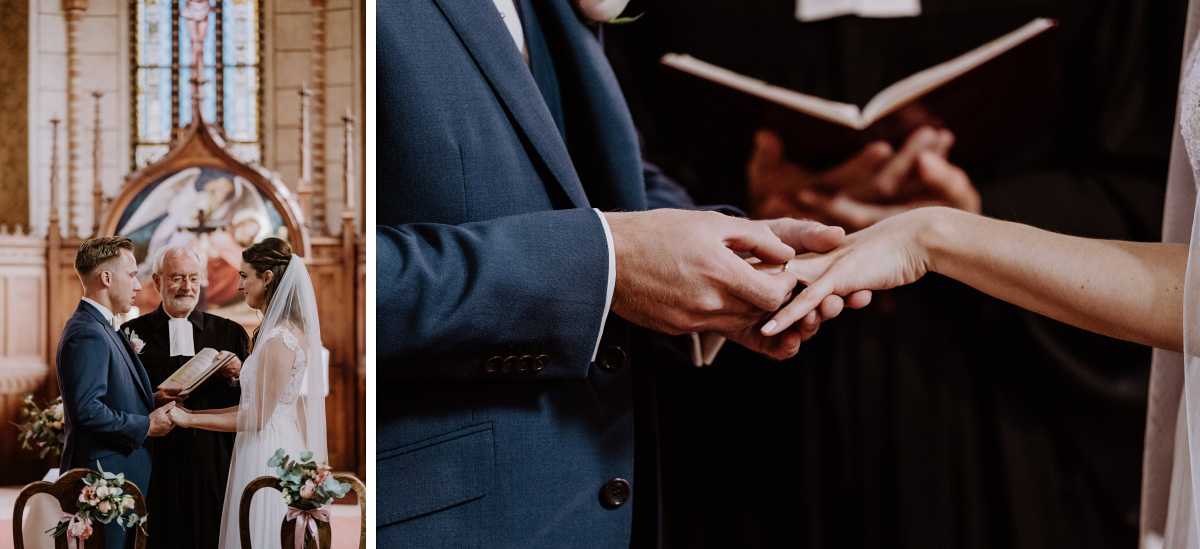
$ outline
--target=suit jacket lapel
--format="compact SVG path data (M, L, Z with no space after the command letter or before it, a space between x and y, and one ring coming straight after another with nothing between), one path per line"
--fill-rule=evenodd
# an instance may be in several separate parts
M636 129L615 75L596 36L579 18L569 2L560 0L533 1L554 57L567 120L568 142L573 155L574 165L593 205L602 209L643 210L647 208L642 157Z
M110 340L117 348L126 350L122 355L141 397L148 407L153 408L153 399L149 390L150 383L144 368L138 359L130 343L123 334L118 333L107 320L103 319L98 311L93 307L82 302L79 307L90 313L91 317L104 326Z
M544 101L532 101L531 98L541 99L541 92L492 2L488 0L434 0L503 104L575 207L589 207L590 203L585 193L563 139Z

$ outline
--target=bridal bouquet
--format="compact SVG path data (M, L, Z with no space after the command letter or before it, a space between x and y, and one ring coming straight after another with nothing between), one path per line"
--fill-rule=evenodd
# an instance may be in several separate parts
M288 522L294 522L294 541L295 549L303 549L310 534L312 540L317 540L319 533L317 521L329 523L330 513L322 507L345 495L352 486L334 479L330 468L327 463L317 463L312 460L313 456L312 452L306 451L301 453L298 461L293 461L280 447L268 461L268 467L275 467L280 481L280 490L289 508L285 517L285 528Z
M83 480L85 485L78 498L77 512L73 514L65 514L58 524L46 532L55 538L68 535L68 546L79 547L83 546L79 542L88 539L93 533L93 522L108 524L115 519L122 528L137 526L145 535L146 515L139 516L134 512L135 502L131 494L123 493L124 475L104 472L97 462L100 474L90 473Z
M267 466L276 468L277 475L280 479L280 489L286 503L290 506L302 509L317 509L330 503L336 498L343 497L352 487L348 484L339 482L334 479L329 464L314 462L312 452L305 451L300 454L299 461L293 461L286 453L284 449L281 448L268 460Z
M65 441L64 416L62 398L60 397L49 403L44 410L35 405L32 394L26 396L22 412L22 423L18 424L18 440L23 448L31 450L35 448L31 443L42 449L38 458L45 458L50 451L56 456L61 455Z

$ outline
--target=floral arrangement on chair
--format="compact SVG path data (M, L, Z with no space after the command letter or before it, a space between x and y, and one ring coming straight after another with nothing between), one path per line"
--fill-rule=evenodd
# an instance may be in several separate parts
M66 534L68 538L68 545L73 549L82 547L82 541L88 539L93 533L93 522L108 524L116 519L118 525L126 529L136 526L147 536L146 527L147 515L139 516L134 512L135 501L132 495L123 492L122 486L125 482L124 475L104 471L97 462L100 474L90 473L83 480L85 485L78 498L77 512L73 514L65 513L56 526L46 531L56 538Z
M32 394L26 396L22 412L22 423L18 424L18 441L24 449L34 450L34 445L41 449L39 457L44 459L51 451L54 456L61 456L65 442L64 417L62 398L59 397L49 403L45 409L39 408L34 402Z
M280 481L280 490L289 508L285 520L296 522L295 541L297 547L303 547L307 529L313 539L317 538L317 521L329 522L329 512L321 508L331 503L334 499L343 497L351 488L350 484L342 483L334 479L331 469L327 463L315 463L312 452L306 451L301 453L298 461L292 460L282 447L268 461L267 466L275 468Z

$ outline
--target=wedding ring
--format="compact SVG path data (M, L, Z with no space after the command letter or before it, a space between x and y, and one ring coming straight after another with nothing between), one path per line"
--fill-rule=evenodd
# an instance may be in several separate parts
M788 272L790 262L785 262L783 265L781 273L782 272Z

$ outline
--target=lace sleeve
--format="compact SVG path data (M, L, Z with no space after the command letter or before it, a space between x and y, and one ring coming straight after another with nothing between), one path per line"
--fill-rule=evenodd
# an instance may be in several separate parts
M254 374L253 392L252 396L261 409L257 419L253 424L256 429L260 430L267 425L278 406L294 403L304 373L305 355L295 335L282 327L276 327L265 335L262 343L256 351L257 370Z

